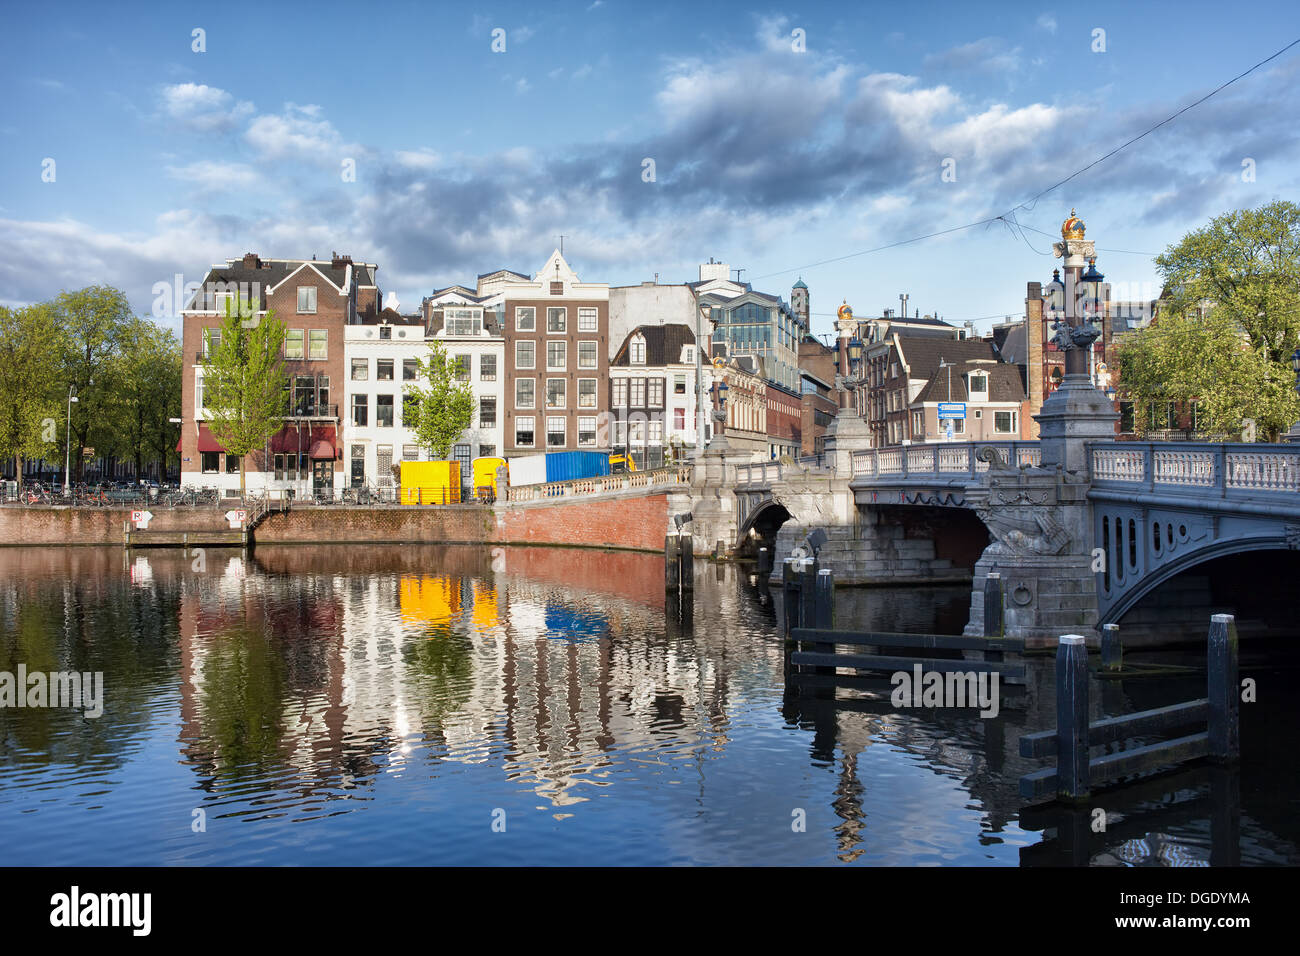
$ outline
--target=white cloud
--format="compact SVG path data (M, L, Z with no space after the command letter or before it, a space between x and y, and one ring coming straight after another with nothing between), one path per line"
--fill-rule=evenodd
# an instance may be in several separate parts
M228 91L202 84L183 83L163 87L161 97L163 110L168 117L200 131L221 132L233 128L254 112L253 103L245 101L237 101Z
M321 113L318 106L298 106L289 102L283 114L264 114L256 117L249 125L244 138L264 159L301 159L320 162L329 165L337 163L341 155L355 155L361 150L353 144L347 144L329 121L315 118Z
M426 147L416 151L396 151L395 156L398 163L408 168L426 170L432 169L439 165L441 157L434 151Z
M166 166L167 173L174 178L191 184L204 191L249 189L260 184L260 176L251 166L241 163L205 160L192 163L185 166Z
M530 85L526 78L521 77L516 81L515 86L516 93L521 94L528 92Z
M587 63L575 70L572 75L572 79L576 80L580 80L585 78L593 72L593 68L591 64Z
M1058 25L1054 16L1049 13L1042 13L1037 19L1036 23L1038 27L1052 34L1056 33Z

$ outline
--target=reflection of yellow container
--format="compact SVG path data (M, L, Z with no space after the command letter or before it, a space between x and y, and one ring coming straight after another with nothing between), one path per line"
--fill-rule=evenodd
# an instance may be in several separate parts
M498 614L497 597L496 589L475 581L474 588L473 622L476 629L484 631L490 630L498 626L500 622Z
M446 576L417 576L407 575L400 580L399 596L400 610L404 623L411 626L434 624L447 624L460 612L460 579Z
M461 490L460 461L434 461L426 462L402 461L401 466L401 504L406 505L460 503Z
M487 497L494 500L498 496L497 479L497 469L506 466L505 459L498 457L480 457L473 460L472 466L473 478L473 494L477 497Z

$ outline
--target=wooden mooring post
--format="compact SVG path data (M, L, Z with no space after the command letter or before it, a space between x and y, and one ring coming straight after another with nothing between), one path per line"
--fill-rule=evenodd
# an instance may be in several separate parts
M1103 626L1100 646L1101 656L1101 667L1104 672L1116 673L1122 670L1123 649L1118 624L1107 624Z
M1004 633L1004 612L1002 582L1000 572L989 572L986 578L983 597L983 628L985 637L1002 637Z
M1056 757L1056 767L1024 775L1020 782L1021 796L1030 801L1057 799L1076 803L1087 799L1095 785L1205 757L1228 764L1239 759L1239 725L1238 639L1233 615L1215 614L1211 619L1207 645L1207 697L1094 722L1089 719L1086 645L1080 635L1061 636L1056 659L1057 703L1057 729L1020 736L1020 754L1024 757ZM1190 725L1204 728L1187 735L1092 758L1089 749Z
M693 536L687 533L673 533L665 536L665 587L667 592L686 594L694 593Z

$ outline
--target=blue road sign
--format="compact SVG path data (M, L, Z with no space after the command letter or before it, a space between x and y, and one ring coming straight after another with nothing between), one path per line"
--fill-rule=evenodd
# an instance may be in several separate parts
M947 403L938 403L938 417L940 420L947 419L966 419L966 403L949 402Z

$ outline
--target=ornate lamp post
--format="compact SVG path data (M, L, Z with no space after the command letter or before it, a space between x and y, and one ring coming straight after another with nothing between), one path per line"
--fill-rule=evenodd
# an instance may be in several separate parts
M1102 331L1091 324L1090 314L1099 311L1102 275L1095 270L1095 243L1084 239L1086 225L1072 212L1062 225L1062 242L1054 244L1055 255L1064 259L1065 275L1063 286L1063 314L1057 314L1053 325L1054 335L1051 341L1065 353L1065 374L1067 381L1071 375L1088 376L1087 354ZM1094 264L1086 272L1082 269L1086 257ZM1055 276L1050 288L1058 283Z

